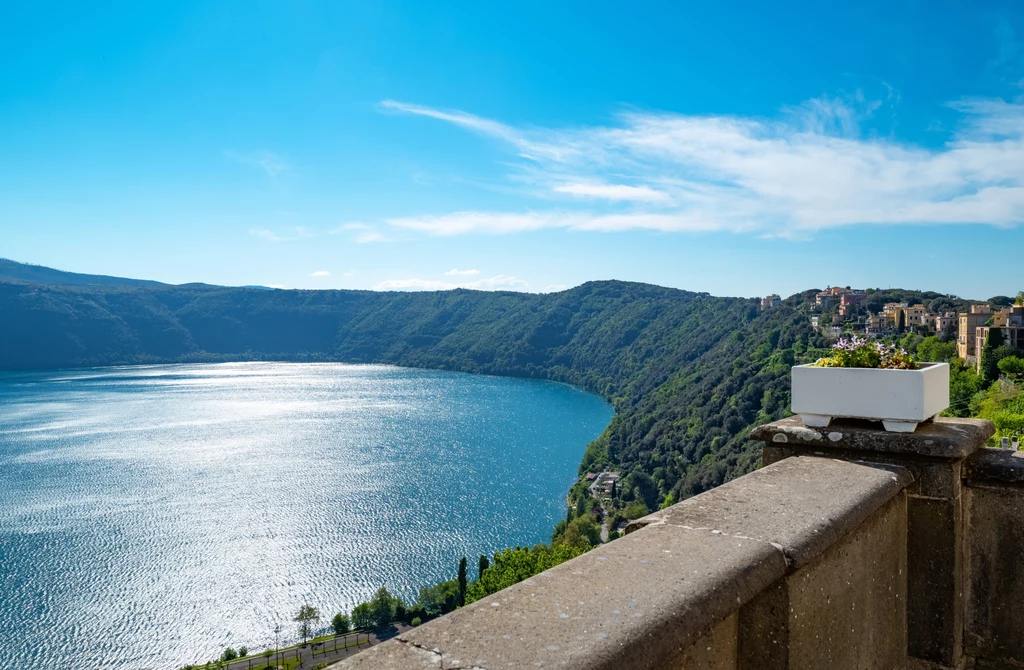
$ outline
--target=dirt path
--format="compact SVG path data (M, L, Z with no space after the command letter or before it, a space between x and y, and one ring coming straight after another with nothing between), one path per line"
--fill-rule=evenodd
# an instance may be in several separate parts
M271 657L269 668L282 667L290 668L294 667L308 670L322 663L334 663L409 629L406 624L395 624L389 628L369 634L364 632L350 633L318 643L284 649ZM256 656L227 663L224 667L228 670L265 670L268 666L264 656Z

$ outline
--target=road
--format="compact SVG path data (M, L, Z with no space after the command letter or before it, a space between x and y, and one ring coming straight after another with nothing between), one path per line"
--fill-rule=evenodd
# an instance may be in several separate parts
M298 659L296 667L308 670L322 663L334 663L409 629L409 625L397 624L377 633L349 633L344 636L336 637L315 645L311 644L301 647L290 647L271 657L270 668L281 667L292 667ZM224 665L225 670L263 670L268 667L265 657L257 656L231 662ZM204 668L201 663L195 668ZM280 660L280 666L276 665Z

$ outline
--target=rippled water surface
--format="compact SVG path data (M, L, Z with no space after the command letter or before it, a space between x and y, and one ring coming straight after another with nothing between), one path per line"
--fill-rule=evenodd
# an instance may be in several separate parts
M545 540L564 510L564 498L587 442L597 436L612 417L611 407L597 397L560 384L378 366L251 363L107 368L68 372L0 374L0 667L17 669L172 668L210 658L226 645L260 648L273 639L271 631L306 601L328 614L349 609L383 584L409 598L420 584L454 576L457 560L507 546Z

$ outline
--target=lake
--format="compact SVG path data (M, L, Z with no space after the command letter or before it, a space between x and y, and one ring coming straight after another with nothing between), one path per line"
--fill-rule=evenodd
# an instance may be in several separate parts
M327 364L240 363L102 368L68 371L0 374L0 665L21 670L79 668L169 669L214 658L226 645L261 649L272 644L277 622L294 638L293 614L304 601L319 607L326 624L337 611L348 611L382 585L411 600L419 586L455 576L459 556L468 555L473 578L478 554L544 541L565 511L565 499L586 445L608 425L614 410L600 398L564 384L382 366Z

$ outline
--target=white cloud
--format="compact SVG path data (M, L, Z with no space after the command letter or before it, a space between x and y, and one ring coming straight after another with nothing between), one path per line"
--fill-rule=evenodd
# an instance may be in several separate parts
M500 140L519 157L509 181L528 184L540 202L522 211L462 211L388 219L390 226L440 236L475 233L508 234L556 228L584 231L652 230L666 232L728 231L773 236L804 236L823 229L860 224L984 224L1013 227L1024 222L1024 103L987 99L959 100L949 106L961 114L961 122L945 144L934 149L886 138L865 137L859 128L880 106L859 93L842 99L821 97L785 111L779 120L641 112L622 113L615 125L569 129L521 129L458 111L446 111L391 101L381 103L387 109L442 120ZM543 204L544 199L561 201L557 207Z
M338 234L350 231L358 231L367 230L371 228L370 226L364 223L356 222L349 222L341 225L329 231L330 235Z
M326 277L330 276L331 272L324 270L318 270L313 272L308 276L313 277Z
M342 274L344 275L342 276L349 277L353 276L357 274L356 270L352 269L350 269L350 270Z
M524 280L510 275L498 275L493 277L463 282L455 282L414 278L389 280L380 283L373 288L377 290L448 290L459 288L482 290L506 290L526 287L528 283Z
M260 168L270 177L272 178L291 169L291 166L281 157L276 154L269 152L239 152L232 150L225 150L224 155L229 159L242 164Z
M670 200L668 195L647 186L633 186L617 184L572 183L553 187L556 192L565 193L577 196L583 196L610 200L660 202L666 202Z
M277 232L267 229L249 229L249 234L271 242L287 242L312 237L314 233L306 228L299 226L283 232Z
M355 241L360 244L375 243L385 243L394 241L394 239L374 230L370 230L359 234L354 237Z
M371 226L364 223L356 222L344 224L330 231L330 234L351 233L355 233L353 240L359 244L392 242L394 239L376 230Z
M444 272L444 276L474 276L480 274L479 270L475 269L461 270L455 269Z

